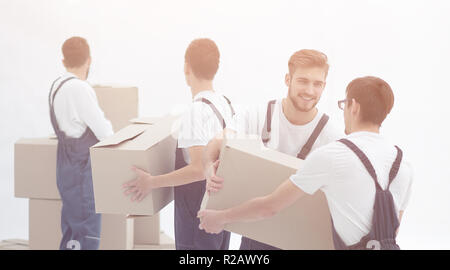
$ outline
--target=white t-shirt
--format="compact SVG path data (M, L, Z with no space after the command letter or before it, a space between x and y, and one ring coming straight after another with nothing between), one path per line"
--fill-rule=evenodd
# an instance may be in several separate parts
M193 146L206 146L211 139L212 139L223 130L222 125L215 113L212 109L211 106L203 102L195 100L204 98L210 101L217 109L222 116L227 126L233 126L233 121L231 107L223 96L211 90L203 91L195 95L192 103L188 111L182 116L178 139L178 147L183 149L183 154L185 162L189 165L190 159L187 149Z
M54 100L54 109L59 129L64 132L66 136L73 138L80 138L88 126L99 140L105 138L113 134L113 130L111 122L105 118L104 114L99 106L96 94L93 88L85 81L76 78L68 81L58 90ZM59 86L62 81L70 77L77 77L73 74L68 72L58 79L51 90L52 96L54 92Z
M335 228L337 232L346 245L352 245L358 243L362 237L368 234L372 226L372 219L375 196L375 183L355 153L341 142L333 142L314 151L305 161L304 165L295 174L290 177L291 181L306 193L312 194L320 189L326 196ZM364 152L372 164L376 172L380 186L385 190L389 180L389 173L397 154L396 148L379 134L370 132L355 132L346 137ZM406 208L411 194L412 174L412 168L403 155L399 171L390 188L393 197L397 215Z
M273 115L271 125L271 136L269 141L267 147L292 156L296 156L304 146L316 127L323 114L319 111L312 121L304 125L295 125L289 122L282 110L282 100L277 100L273 108ZM240 107L236 108L235 120L233 129L239 132L247 134L252 134L262 136L262 132L266 118L267 112L267 103L254 106ZM345 136L344 132L337 129L330 118L321 132L313 145L310 153L317 148L339 139Z

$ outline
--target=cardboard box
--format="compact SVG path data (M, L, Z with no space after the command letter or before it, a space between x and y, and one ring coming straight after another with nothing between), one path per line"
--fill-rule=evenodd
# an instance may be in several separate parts
M28 198L57 199L60 198L56 183L56 166L57 144L57 138L36 138L34 139L21 139L16 142L14 146L14 185L15 197Z
M5 240L1 242L0 243L0 250L28 250L30 249L27 242L24 240L20 240L20 242L16 242L13 240Z
M139 216L134 219L134 244L141 245L159 245L161 241L160 237L161 233L160 228L160 217L158 213L153 216Z
M157 245L152 245L136 244L133 249L134 250L175 250L175 244L174 240L167 235L163 232L161 232L160 235L160 243Z
M284 181L301 168L303 161L294 157L264 147L259 138L245 138L224 140L220 157L220 164L216 174L225 178L223 189L210 196L206 193L202 203L202 208L217 209L224 209L235 206L252 198L266 195L271 193ZM311 196L308 195L300 199L291 206L283 210L273 217L259 221L247 223L243 222L228 224L224 229L282 249L334 249L331 231L331 218L325 195L320 191Z
M134 224L135 220L128 218L124 215L120 215L102 214L101 239L99 249L102 250L129 250L133 248L134 244Z
M132 166L136 166L156 175L168 173L174 170L177 129L176 121L178 116L168 115L153 123L141 124L132 124L119 131L115 134L90 148L91 162L95 197L96 211L100 213L143 215L153 215L157 213L165 206L173 200L173 188L162 188L154 189L142 202L132 202L130 196L125 196L122 185L136 177L135 173L131 170Z
M61 226L61 210L62 204L61 200L52 200L30 199L29 202L29 246L31 249L46 250L52 250L59 249L60 242L62 237ZM134 245L133 241L134 225L134 219L130 219L123 215L116 215L102 214L101 240L99 249L108 250L117 250L132 249Z
M56 184L56 164L57 142L56 137L46 138L20 139L15 144L14 156L15 186L15 197L25 198L48 199L60 199ZM99 105L105 114L106 118L110 120L115 131L121 129L129 124L129 120L138 117L138 89L134 87L93 86L98 98Z
M118 86L94 85L93 87L96 93L99 105L105 114L105 117L111 121L115 132L123 128L129 124L129 120L138 117L138 87Z

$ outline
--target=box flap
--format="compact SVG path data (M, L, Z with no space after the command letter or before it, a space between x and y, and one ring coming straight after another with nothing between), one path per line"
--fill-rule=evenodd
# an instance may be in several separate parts
M136 124L153 124L160 120L161 120L162 117L137 117L139 118L134 118L129 120L129 122Z
M243 152L248 153L263 159L282 164L288 167L295 169L300 169L304 163L303 161L297 158L269 148L265 147L260 138L256 138L252 135L248 136L239 134L234 138L227 138L225 147L231 147L235 149Z
M176 132L178 129L178 125L177 121L179 118L179 116L170 115L166 115L158 120L158 121L151 125L146 125L150 127L138 137L137 137L130 143L129 147L134 149L134 146L138 146L142 149L147 149L151 147L169 136L173 136L176 140Z
M117 145L128 140L130 140L140 135L152 125L142 124L134 124L126 127L120 130L116 133L113 135L109 137L104 139L92 147L95 147L93 148L108 146Z

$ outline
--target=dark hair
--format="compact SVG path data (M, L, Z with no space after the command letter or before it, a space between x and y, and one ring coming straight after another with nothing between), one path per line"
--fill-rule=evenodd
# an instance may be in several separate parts
M370 122L379 125L383 122L386 117L390 112L394 103L394 97L392 89L386 81L376 77L368 76L355 79L349 83L346 90L348 103L351 104L351 100L353 99L361 105L361 120L365 122Z
M82 65L87 61L90 56L90 50L89 46L85 38L75 36L70 38L66 40L62 46L62 51L64 58L64 65L68 68L78 67Z
M218 48L212 40L205 38L193 40L188 47L185 54L185 61L191 68L195 76L200 79L212 80L217 72L219 66L219 62L220 54Z

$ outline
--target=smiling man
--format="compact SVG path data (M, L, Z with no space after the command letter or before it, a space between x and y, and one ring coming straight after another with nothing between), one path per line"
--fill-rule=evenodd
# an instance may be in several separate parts
M259 135L267 147L304 160L312 150L341 138L345 135L328 122L329 117L325 114L320 112L316 107L325 88L329 66L327 56L323 53L316 50L303 49L294 53L290 58L288 64L289 71L285 76L285 83L288 88L288 95L282 99L269 101L268 103L246 108L237 112L235 116L235 130L241 133ZM204 156L205 175L207 179L207 191L216 192L221 188L224 180L214 174L217 169L223 134L230 132L234 132L233 127L229 127L207 145ZM240 249L249 250L267 250L276 248L242 236Z

